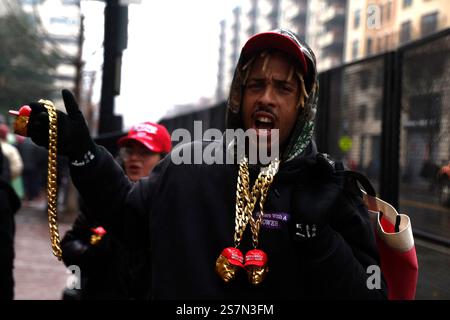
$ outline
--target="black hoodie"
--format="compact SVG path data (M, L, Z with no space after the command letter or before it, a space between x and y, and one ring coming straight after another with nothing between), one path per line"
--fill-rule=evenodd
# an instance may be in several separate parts
M367 211L359 200L348 195L343 188L342 177L319 155L311 139L313 114L315 110L318 85L315 81L315 61L313 57L307 61L314 66L308 87L309 95L304 114L300 114L281 164L268 193L259 239L259 248L267 252L269 271L267 277L260 285L254 286L247 281L245 271L241 269L234 281L226 284L215 272L215 262L224 248L232 246L235 227L235 211L238 164L174 164L173 157L181 152L195 153L196 148L204 149L212 143L219 145L224 154L230 150L225 140L210 142L195 142L175 148L154 170L150 176L132 184L104 148L97 147L95 159L85 167L71 167L72 178L83 198L101 223L132 250L148 254L150 262L145 273L151 276L149 296L154 299L302 299L307 298L374 299L387 297L385 283L381 277L381 288L370 290L366 284L370 275L367 268L372 265L380 265L373 232ZM229 128L239 123L239 109L230 97L228 118ZM244 254L252 248L250 231L246 230L239 248ZM304 237L302 227L315 227L313 236ZM255 180L260 167L250 166L251 181ZM234 79L230 96L242 86ZM241 59L236 72L240 72Z

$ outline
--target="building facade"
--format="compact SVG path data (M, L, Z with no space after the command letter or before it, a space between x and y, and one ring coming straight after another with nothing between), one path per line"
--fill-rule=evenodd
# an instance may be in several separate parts
M228 95L229 88L240 51L246 39L259 32L272 30L280 27L289 29L296 33L300 39L306 40L316 54L318 63L318 70L322 71L339 65L343 62L344 52L345 17L347 0L243 0L241 5L233 9L221 23L221 30L226 30L220 36L218 83L216 91L216 99L221 100Z
M54 75L55 95L49 98L53 99L56 105L61 105L61 101L60 90L64 88L75 91L77 84L77 69L81 47L80 40L81 13L80 8L80 0L22 0L22 7L24 11L32 17L38 28L40 35L48 48L54 50L59 56L59 62Z
M347 14L345 53L345 62L349 62L380 53L395 49L399 46L437 32L450 26L450 2L445 0L349 0Z
M21 7L19 2L12 0L3 0L5 1L0 1L0 16L3 16L9 14L16 14L21 12Z
M448 110L449 93L448 86L448 71L450 67L448 36L427 44L409 48L402 52L401 124L400 137L400 157L401 177L403 182L414 183L426 182L422 177L425 164L440 165L449 159L450 149L446 138L450 132ZM417 40L449 27L450 2L442 0L350 0L348 6L347 35L345 47L345 62L351 62L396 49L412 41ZM350 136L354 143L352 148L346 155L348 162L357 163L359 168L367 169L380 152L382 100L384 69L383 58L379 57L346 67L343 71L343 84L353 83L350 88L344 90L343 105L347 110L346 114L351 127Z

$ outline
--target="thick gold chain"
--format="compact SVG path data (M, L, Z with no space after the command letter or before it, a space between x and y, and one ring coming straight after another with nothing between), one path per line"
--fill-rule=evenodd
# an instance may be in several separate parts
M247 205L250 201L249 196L249 179L248 160L244 157L240 164L239 169L237 186L236 197L236 209L235 226L235 230L234 239L235 247L238 247L242 238L244 232L249 219L249 217L246 213L246 209Z
M271 162L270 166L267 168L265 173L260 172L261 181L259 182L259 176L257 182L261 184L260 188L261 192L259 204L260 208L259 215L255 220L252 213L250 213L250 219L252 234L253 245L255 249L258 245L260 225L264 214L264 206L268 191L273 181L275 175L278 171L279 165L279 160L274 160L276 161Z
M263 209L268 190L279 167L279 160L272 161L268 168L260 172L250 194L248 160L245 156L240 163L239 170L236 197L236 207L235 230L234 240L236 248L239 245L246 227L249 220L251 225L253 244L256 249L258 242L259 229L263 214ZM253 219L253 212L258 199L259 198L260 213L257 219Z
M57 221L57 115L55 106L51 101L42 99L38 101L43 104L47 110L49 118L49 134L48 157L47 193L49 226L50 230L50 236L53 254L61 261L62 251L60 245L60 240Z

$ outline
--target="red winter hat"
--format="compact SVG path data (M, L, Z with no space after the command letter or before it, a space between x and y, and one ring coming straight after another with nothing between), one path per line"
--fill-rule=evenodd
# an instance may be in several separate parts
M221 255L228 259L229 262L233 265L240 266L238 267L243 267L243 260L244 260L242 252L238 249L233 247L227 247L229 248L225 248L222 252Z
M169 153L171 150L171 139L169 134L167 130L164 126L154 123L150 122L145 122L139 124L132 127L126 136L123 137L118 140L118 145L121 146L128 141L132 140L137 141L141 143L150 150L156 153Z
M266 253L261 250L257 249L254 249L247 252L245 258L245 267L249 266L250 265L254 265L260 267L265 266L267 263L268 259Z

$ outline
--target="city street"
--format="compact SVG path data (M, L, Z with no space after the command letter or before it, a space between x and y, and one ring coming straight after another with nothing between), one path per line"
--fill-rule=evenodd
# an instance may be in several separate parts
M399 213L404 213L410 216L413 228L422 230L437 236L450 239L450 209L439 204L437 192L436 191L432 191L424 187L421 188L408 186L406 184L402 184L400 190L400 198L399 202L400 208Z

